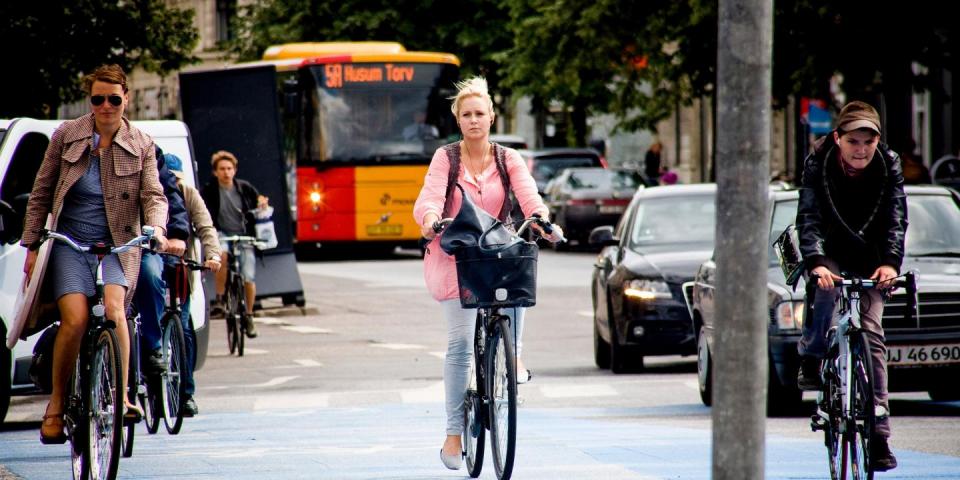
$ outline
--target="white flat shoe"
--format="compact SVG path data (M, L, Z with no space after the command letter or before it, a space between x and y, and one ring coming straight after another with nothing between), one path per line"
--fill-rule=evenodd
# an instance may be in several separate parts
M517 384L523 384L527 383L532 380L532 372L528 369L518 370L517 375Z
M462 454L452 455L447 455L443 453L443 448L440 452L440 457L443 464L449 469L454 470L458 470L461 468L463 461Z

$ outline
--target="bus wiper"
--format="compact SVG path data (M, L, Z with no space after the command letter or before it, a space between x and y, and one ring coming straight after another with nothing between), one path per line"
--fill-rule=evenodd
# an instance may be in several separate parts
M908 256L915 257L947 257L960 258L960 251L954 250L948 251L937 251L933 252L913 253L908 254Z
M374 155L373 157L379 161L391 161L414 160L420 160L430 158L425 154L421 153L403 152L405 153L384 154Z

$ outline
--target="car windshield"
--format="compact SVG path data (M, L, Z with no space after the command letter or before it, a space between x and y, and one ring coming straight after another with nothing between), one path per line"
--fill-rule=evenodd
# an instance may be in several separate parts
M641 200L637 206L633 227L630 236L631 245L635 247L646 247L667 244L689 244L698 243L713 244L715 229L715 195L711 193L705 194L651 198Z
M535 159L532 175L539 184L544 184L554 177L559 172L567 168L600 166L600 164L596 157L586 156L578 157L552 157Z
M637 189L640 183L639 174L635 172L607 170L607 169L598 168L587 170L578 170L571 172L568 182L571 188L577 190L581 189L602 190Z
M908 198L908 211L909 225L906 233L905 246L906 254L912 256L960 256L960 209L951 196L941 195L916 195Z
M908 197L908 213L909 223L905 239L905 248L907 256L960 256L960 208L950 195L913 195ZM769 241L769 257L771 266L777 265L777 259L773 250L772 244L788 225L795 223L798 200L790 200L775 203Z

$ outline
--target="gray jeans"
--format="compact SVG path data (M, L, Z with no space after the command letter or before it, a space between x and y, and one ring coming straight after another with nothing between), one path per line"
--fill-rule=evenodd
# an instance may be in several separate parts
M871 289L865 292L861 297L861 324L865 331L870 350L873 370L875 403L883 407L889 413L886 354L885 339L881 323L884 305L880 291ZM818 289L816 291L811 318L803 324L802 338L798 345L799 354L822 358L827 354L826 335L833 322L839 304L840 288L835 288L832 292ZM889 417L877 418L876 433L885 437L890 437Z
M448 343L444 367L445 400L447 417L446 428L447 435L461 435L464 429L464 399L468 386L472 363L474 338L477 309L462 309L459 299L440 301L448 328ZM521 357L524 308L505 309L504 313L515 320L515 338L517 338L517 358Z

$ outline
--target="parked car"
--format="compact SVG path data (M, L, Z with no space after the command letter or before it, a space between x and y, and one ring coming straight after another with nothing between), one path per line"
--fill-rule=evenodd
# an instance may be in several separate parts
M30 378L28 370L32 360L32 351L40 333L19 341L10 350L6 344L7 331L10 331L15 300L21 288L26 250L19 245L26 203L51 136L63 120L38 120L26 118L0 120L0 287L0 347L0 424L6 415L11 396L35 393L39 391ZM179 121L134 121L134 125L152 137L165 152L177 155L182 161L185 181L195 185L196 163L193 156L190 134L185 124ZM191 316L197 336L197 369L201 368L206 358L209 332L207 304L199 274L195 273L192 295Z
M519 152L526 161L541 194L543 193L547 183L564 169L574 167L603 167L607 166L600 153L592 148L548 148L540 150L520 150Z
M905 319L906 294L901 288L886 304L882 321L886 337L890 391L927 391L933 400L960 400L960 383L945 380L960 376L960 195L946 188L931 186L906 186L909 222L906 234L906 254L901 271L918 271L919 318L908 323ZM795 290L787 285L771 246L767 279L769 304L768 332L769 360L768 410L774 413L791 412L800 404L802 392L796 387L799 364L797 348L804 316L804 289L802 284ZM712 353L716 339L714 314L716 266L712 258L702 264L693 283L690 297L694 328L698 336L698 383L703 404L712 404ZM796 190L772 188L769 198L771 204L770 215L769 244L773 243L783 230L795 221L799 195Z
M490 134L489 139L492 142L498 143L502 146L519 150L528 148L528 145L526 141L522 136L511 134Z
M598 227L590 234L590 244L605 246L599 255L592 276L594 361L599 368L609 368L618 373L642 368L644 355L693 355L696 351L695 335L682 290L683 284L692 280L698 266L709 257L713 249L715 217L715 184L699 184L646 188L638 190L616 228L609 226Z
M636 171L614 170L598 167L567 168L545 186L544 197L550 212L550 219L562 227L568 240L574 240L583 245L593 228L603 225L616 225L635 193L643 184L643 178Z

